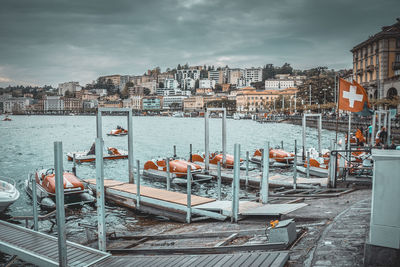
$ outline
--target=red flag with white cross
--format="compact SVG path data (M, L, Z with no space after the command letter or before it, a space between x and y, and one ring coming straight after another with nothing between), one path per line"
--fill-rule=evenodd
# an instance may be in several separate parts
M356 82L351 83L341 78L340 77L339 84L339 94L338 105L339 109L352 112L361 112L364 108L366 104L367 108L369 106L367 94L364 88Z

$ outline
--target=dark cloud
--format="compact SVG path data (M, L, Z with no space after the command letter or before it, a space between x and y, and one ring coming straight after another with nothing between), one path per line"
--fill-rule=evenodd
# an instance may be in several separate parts
M109 1L87 0L83 1L25 0L2 0L0 6L0 86L10 83L50 84L56 85L60 82L75 80L86 83L101 75L116 73L125 74L142 74L146 69L159 66L163 69L175 66L179 63L226 65L242 67L255 66L271 63L279 65L289 61L295 68L306 68L322 64L331 68L351 68L351 55L349 51L353 46L380 30L380 26L393 24L400 8L400 0L377 1L369 0L349 1L345 0L329 1L319 0L277 1L186 0L140 1L121 0Z

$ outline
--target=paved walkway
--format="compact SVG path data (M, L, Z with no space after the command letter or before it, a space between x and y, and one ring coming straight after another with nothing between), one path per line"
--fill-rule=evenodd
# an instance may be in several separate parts
M326 266L362 266L363 264L364 246L369 229L371 206L371 199L367 198L354 204L349 208L340 213L323 232L317 244L316 248L312 251L305 263L306 266L313 266L317 267Z

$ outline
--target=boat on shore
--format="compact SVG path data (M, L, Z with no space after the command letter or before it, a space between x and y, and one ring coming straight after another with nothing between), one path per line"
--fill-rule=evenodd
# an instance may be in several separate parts
M75 154L75 161L79 163L86 162L92 162L96 160L96 156L94 151L92 149L88 151L73 152L67 153L68 162L69 161L73 161L74 156ZM111 160L124 159L128 158L128 151L122 150L115 148L111 147L107 147L107 153L103 153L103 159L107 160Z
M36 171L33 179L31 174L25 182L25 188L28 195L32 198L33 191L32 190L33 186L36 186L36 192L38 204L45 209L56 209L55 196L56 198L55 189L56 188L55 181L55 172L53 168L48 169L44 169ZM64 197L65 205L71 206L76 205L82 205L88 203L92 203L96 200L93 195L92 191L85 187L83 183L77 176L70 172L63 172L64 193Z
M8 178L0 177L0 213L1 213L5 210L19 198L20 194L16 187L16 185L15 180Z

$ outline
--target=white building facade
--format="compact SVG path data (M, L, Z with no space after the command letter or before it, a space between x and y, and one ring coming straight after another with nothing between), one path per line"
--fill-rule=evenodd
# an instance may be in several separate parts
M244 70L244 75L243 75L247 86L250 86L251 83L257 82L261 82L262 80L262 68L247 68L245 69Z

